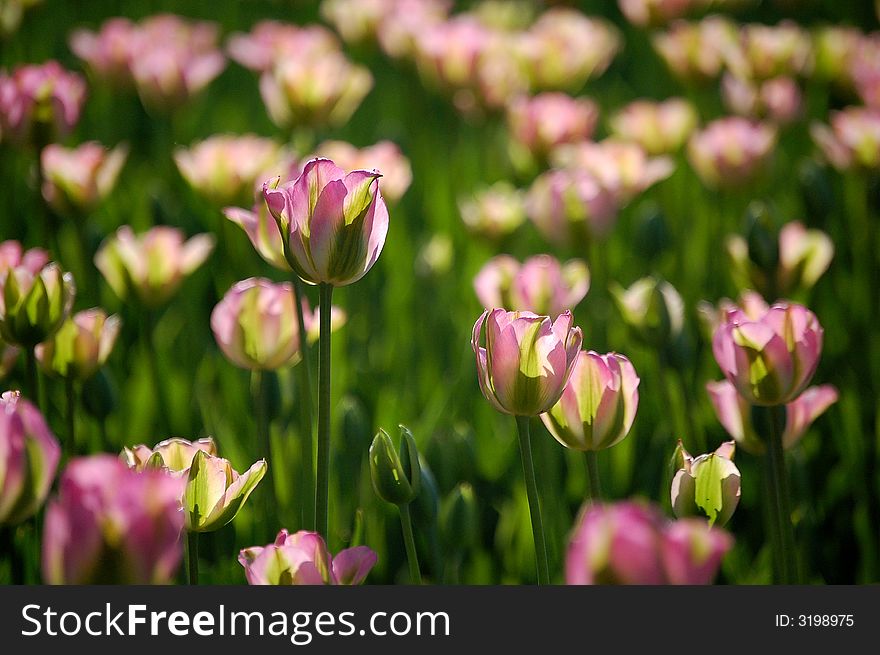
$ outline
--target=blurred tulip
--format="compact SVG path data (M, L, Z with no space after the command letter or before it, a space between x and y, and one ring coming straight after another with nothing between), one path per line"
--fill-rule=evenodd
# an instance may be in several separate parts
M507 108L507 123L512 139L512 146L529 158L540 161L545 159L553 148L562 144L571 143L588 139L593 135L599 115L599 109L595 102L588 98L573 98L565 94L548 92L531 97L520 97L513 100Z
M270 117L277 126L284 129L305 125L314 126L328 125L337 126L346 122L356 110L373 85L373 77L367 68L351 63L341 52L333 51L311 59L295 56L278 60L272 69L263 73L260 78L260 94Z
M688 81L704 81L716 78L720 73L725 63L725 54L736 46L738 35L736 26L730 19L720 16L710 16L698 22L674 21L666 32L657 33L652 38L653 46L675 76Z
M795 80L789 77L777 77L761 82L755 82L726 72L722 79L722 95L725 106L736 114L752 118L765 118L778 124L786 124L795 120L800 116L803 106L802 93Z
M858 96L862 99L864 104L876 110L880 108L880 33L874 32L859 40L858 45L849 63L848 75L843 77L851 79Z
M142 444L123 449L120 458L128 467L139 472L152 467L153 462L158 463L167 473L181 477L187 476L195 454L199 451L203 451L212 456L217 454L216 444L211 437L196 440L192 442L178 437L174 437L158 443L153 449Z
M638 388L640 380L633 366L625 356L614 353L601 355L593 351L581 351L569 380L558 402L541 417L550 434L564 446L580 451L596 451L610 447L620 442L627 436L634 422L639 400Z
M50 339L36 346L35 352L38 361L44 370L70 380L84 380L92 376L106 361L112 351L121 326L121 321L117 315L108 316L101 308L93 308L75 314L68 318Z
M618 0L619 8L629 22L639 27L654 27L662 25L674 19L683 17L696 7L706 4L706 0Z
M284 271L292 271L284 251L284 243L277 223L269 211L265 201L261 197L250 211L237 207L227 207L223 209L224 216L244 230L258 254L268 263L277 269Z
M613 134L620 139L637 143L650 155L658 155L678 152L697 125L697 114L692 104L682 98L670 98L660 102L638 100L630 103L612 117L610 123Z
M397 58L414 56L417 42L422 34L428 33L431 27L446 20L453 4L453 0L390 0L387 12L377 24L376 34L380 46L384 53L392 58ZM351 4L360 4L360 0L351 0Z
M274 370L294 365L301 360L300 337L298 333L295 298L292 283L275 284L264 278L250 278L234 284L213 310L211 316L211 327L218 345L228 359L235 365L245 369Z
M810 36L794 21L787 20L774 25L767 25L755 23L742 26L737 46L728 48L725 53L728 68L739 77L762 81L784 76L801 76L810 73L813 62Z
M183 505L186 529L191 532L208 532L218 530L232 521L267 471L267 463L262 459L253 464L243 475L234 470L228 460L210 454L200 448L194 454L186 479L186 486L183 495Z
M581 328L572 326L572 317L569 311L562 313L552 322L549 316L539 316L529 312L508 312L502 309L486 310L474 324L471 343L476 358L478 377L483 394L494 408L504 413L520 416L536 416L548 410L559 400L575 366L583 337ZM485 348L480 345L484 322L486 326Z
M81 29L73 31L70 38L70 49L76 56L85 61L92 73L104 81L114 86L130 86L133 82L130 71L131 47L136 40L137 26L130 20L123 17L115 17L106 20L97 32Z
M851 86L853 82L851 74L851 68L854 57L861 44L863 37L861 30L852 27L837 25L828 25L818 28L813 35L813 48L815 60L813 75L821 80L841 84L845 87Z
M0 339L0 380L6 378L12 371L14 369L21 351L18 347L7 344Z
M479 190L471 197L459 199L459 211L466 226L472 231L493 239L498 239L514 231L525 219L525 214L523 193L505 181L500 181L491 186Z
M307 342L312 345L317 342L319 338L320 328L320 316L321 308L317 307L311 311L307 298L303 298L302 305ZM335 305L331 305L330 327L331 333L335 333L345 325L348 319L346 312L341 308Z
M729 521L739 502L741 490L741 474L733 462L735 446L733 441L724 443L711 453L693 457L684 448L680 439L676 453L681 462L681 467L672 479L671 494L672 509L677 517L698 516L705 516L710 526L716 525L723 526Z
M744 290L740 294L736 302L728 298L724 298L718 303L717 307L706 301L698 303L697 311L699 319L707 340L711 342L713 336L718 327L726 321L726 317L729 311L739 308L748 318L757 319L764 315L769 307L761 294L752 290Z
M320 15L335 28L345 42L351 44L361 44L375 39L378 27L381 22L394 8L395 0L323 0L320 5Z
M815 315L805 307L795 304L780 303L770 307L764 315L756 319L750 318L738 309L729 311L725 320L716 331L713 340L713 353L718 364L725 376L745 399L752 404L766 406L778 405L791 402L806 388L815 371L822 350L823 330Z
M662 537L661 555L668 582L673 585L710 585L718 573L723 556L733 547L733 539L729 533L717 528L707 528L705 522L697 519L682 519L672 522L666 529Z
M0 38L6 38L17 31L21 23L24 13L31 8L40 4L43 0L3 0L0 4Z
M377 561L376 553L364 545L343 550L335 556L331 556L321 536L314 532L300 531L291 535L282 528L273 544L262 547L252 547L241 550L238 561L244 567L248 585L360 585Z
M214 247L214 237L208 234L202 234L185 241L184 235L179 229L165 226L157 226L140 235L135 235L130 226L123 226L105 240L95 256L95 264L117 296L124 300L134 295L147 306L155 307L165 302L175 294L184 279L204 263Z
M68 149L56 144L47 145L41 152L41 164L44 181L42 191L43 198L59 213L84 216L92 212L112 191L128 154L128 145L122 144L109 151L98 142L87 142L75 148Z
M298 178L279 187L279 180L264 184L263 191L267 206L277 222L283 238L287 241L288 263L304 281L311 284L326 283L336 286L345 286L357 281L373 267L383 247L388 228L388 212L378 185L379 171L356 170L347 174L330 160L318 158L309 161Z
M0 273L0 337L8 343L28 348L32 348L51 337L61 326L69 314L72 307L76 291L72 275L63 272L55 262L48 264L37 272L33 272L28 262Z
M0 134L19 145L30 145L39 149L52 142L66 137L73 129L79 120L81 109L86 93L85 81L80 75L66 70L57 61L51 60L41 64L23 64L15 68L11 75L0 71Z
M382 428L375 436L369 450L369 457L372 485L377 496L388 503L400 506L411 502L419 495L421 469L416 446L412 433L401 424L399 454L396 450L390 436Z
M61 452L60 447L37 408L16 391L5 391L0 398L0 526L14 526L35 514L45 501L55 476Z
M616 284L611 287L612 296L625 323L640 340L656 348L663 348L674 342L684 329L684 303L678 291L669 283L654 277L646 277L635 282L627 290Z
M474 279L474 288L477 296L485 309L500 307L517 311L530 311L540 315L557 315L568 309L573 309L585 296L589 288L590 280L589 270L582 260L572 260L563 264L549 255L538 255L530 258L521 264L510 255L499 255L487 262Z
M246 68L261 73L270 71L276 63L284 59L297 58L312 61L339 50L340 44L331 31L321 25L312 25L302 26L270 20L263 20L255 24L249 33L233 33L228 39L227 50L231 58Z
M36 275L49 263L49 253L45 250L41 248L33 248L26 251L18 241L10 240L0 242L0 277L11 269L21 266L28 270L31 274Z
M376 169L382 171L382 181L383 197L390 202L394 203L398 202L410 186L412 179L412 172L409 160L402 153L399 147L391 141L383 140L373 145L359 149L344 141L326 141L317 146L313 155L307 159L322 157L334 161L336 165L345 170L369 170Z
M726 117L714 121L701 130L692 135L688 145L688 157L692 166L704 184L713 187L732 187L741 186L755 179L772 154L776 143L776 130L770 125L752 122L742 117Z
M49 584L165 584L171 582L180 563L182 552L180 534L184 517L180 510L182 482L160 471L133 472L111 454L74 459L61 476L58 497L48 505L43 535L42 569L44 581Z
M470 16L461 15L427 27L426 31L419 35L415 43L415 54L420 74L429 82L442 88L453 89L468 87L476 78L481 56L493 38L497 37L496 33Z
M754 428L751 415L751 406L737 391L735 386L726 380L707 383L706 388L719 421L728 433L743 449L752 454L759 455L765 453L765 445L761 436L757 434ZM792 447L802 438L813 422L838 400L839 395L837 389L831 385L822 385L807 388L794 400L786 404L786 424L782 439L783 447L787 449Z
M179 148L174 152L174 159L181 174L192 187L205 198L216 205L245 204L251 202L265 180L279 174L286 174L292 167L295 158L289 151L272 140L250 134L242 135L216 135L194 144L189 149Z
M880 110L858 107L849 107L839 111L831 111L829 126L819 123L812 123L810 131L813 139L826 159L838 170L845 171L855 168L872 169L880 168Z

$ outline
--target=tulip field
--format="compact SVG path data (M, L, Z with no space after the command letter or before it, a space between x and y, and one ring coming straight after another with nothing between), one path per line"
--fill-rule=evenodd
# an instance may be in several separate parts
M880 196L880 3L819 0L320 0L0 1L0 584L880 584Z

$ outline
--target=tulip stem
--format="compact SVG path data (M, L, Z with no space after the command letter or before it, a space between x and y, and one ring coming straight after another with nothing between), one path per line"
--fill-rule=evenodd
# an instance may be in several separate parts
M593 503L600 502L602 497L599 472L597 451L585 451L585 457L590 497Z
M27 390L33 403L43 412L43 404L41 403L40 392L39 377L37 367L36 355L33 347L25 347L25 364L27 383Z
M416 585L421 585L421 575L415 543L411 519L410 511L408 503L402 503L399 507L402 529L409 568L410 580L411 584Z
M296 367L297 375L297 384L300 400L299 415L300 429L301 466L302 472L300 498L307 499L315 488L315 472L312 398L310 364L308 353L308 342L303 313L303 295L302 282L294 276L293 285L297 312L298 330L302 360ZM314 530L315 526L314 505L307 501L302 503L302 518L305 529Z
M66 403L66 417L67 429L68 457L74 457L76 453L75 416L76 396L73 379L69 377L64 380Z
M541 512L531 448L529 420L529 416L516 416L519 439L520 451L528 500L536 556L538 579L538 584L549 584L549 568Z
M268 378L269 372L256 369L252 371L251 389L255 411L255 418L257 434L263 456L267 462L273 462L272 466L268 467L265 476L265 520L268 525L272 525L274 520L278 515L278 506L273 476L274 462L272 455L269 417Z
M143 337L147 360L153 385L153 389L157 403L156 412L161 430L168 435L172 432L169 412L170 408L167 397L166 382L162 380L159 364L159 360L155 337L156 327L158 323L158 318L152 310L146 309L143 327Z
M330 444L330 408L331 328L330 321L333 286L326 283L319 283L319 304L320 330L319 335L318 410L317 478L315 500L316 530L329 541L328 529Z
M199 581L198 568L199 546L199 533L194 531L186 531L185 552L187 579L189 585L198 585Z

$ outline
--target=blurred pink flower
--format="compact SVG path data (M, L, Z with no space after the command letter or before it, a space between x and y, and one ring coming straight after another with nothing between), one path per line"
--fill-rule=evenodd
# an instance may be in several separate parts
M522 96L514 99L507 108L507 125L514 146L525 152L526 156L539 160L544 160L553 148L559 145L591 139L599 116L599 106L589 98L574 98L563 93L547 92L531 97Z
M853 82L851 69L856 54L866 37L859 28L837 25L826 25L815 30L812 41L815 61L813 72L813 76L821 80L835 83L846 88L852 87Z
M380 47L387 56L394 58L411 57L415 55L417 42L421 35L437 24L446 20L453 4L452 0L388 0L388 10L377 24L376 33ZM351 4L359 4L359 0L353 0Z
M697 311L699 320L708 341L710 341L716 330L726 319L728 312L735 309L740 309L748 318L758 319L770 308L759 292L751 290L744 290L740 294L736 302L728 298L722 298L716 306L706 300L698 302Z
M737 114L752 118L765 118L778 124L786 124L795 120L801 115L803 102L801 90L796 81L789 77L777 77L765 81L755 82L726 72L721 81L723 102L728 109Z
M880 110L880 33L873 33L860 40L857 48L853 54L849 66L849 75L859 96L866 106Z
M75 148L68 149L56 144L47 145L41 152L41 164L44 181L42 192L44 198L58 213L84 216L95 210L114 188L119 174L125 163L128 153L128 146L124 144L119 145L111 150L96 142L87 142Z
M49 263L49 253L45 250L41 248L33 248L26 251L18 241L10 240L0 242L0 278L9 270L21 266L27 269L31 274L35 275L45 266Z
M725 117L712 122L692 136L688 144L688 158L696 173L708 187L732 187L741 186L755 179L772 155L776 144L777 136L775 128L768 124L756 122L740 117Z
M255 24L249 33L232 33L227 42L227 52L231 58L246 68L261 73L268 72L281 60L295 58L311 61L339 51L339 40L326 28L319 25L302 26L270 20L264 20Z
M643 100L633 101L610 118L610 126L614 135L624 141L630 141L638 144L650 155L670 154L678 151L696 127L698 118L696 111L691 103L681 98L671 98L658 102Z
M718 528L707 528L705 522L699 519L680 519L668 525L662 536L661 555L668 583L675 585L710 585L717 575L722 559L733 546L734 540L730 534Z
M654 27L663 25L671 20L685 16L695 8L707 4L707 0L618 0L619 8L629 22L639 27Z
M862 107L850 107L830 113L829 125L814 122L809 129L814 142L818 145L826 159L837 169L843 171L858 168L873 170L880 167L880 109L873 109Z
M736 47L738 35L736 26L730 19L720 16L710 16L698 22L674 21L667 31L654 34L652 38L653 46L674 75L687 81L704 81L716 78L724 67L726 53L732 48Z
M403 154L397 144L387 140L382 140L373 145L358 149L345 141L326 141L318 145L311 156L304 158L306 160L321 156L331 160L344 170L369 170L376 169L382 171L382 185L383 197L393 203L398 202L410 186L412 179L412 169L409 161Z
M463 221L469 230L492 239L498 239L516 230L526 218L523 193L504 180L478 190L471 196L459 198L459 209Z
M726 65L737 77L762 81L780 77L791 77L804 76L810 73L813 63L812 46L809 34L794 21L787 20L774 25L767 25L755 23L744 25L740 28L739 38L735 46L725 49Z
M38 345L35 350L36 357L42 368L48 372L70 380L85 380L92 376L106 361L112 351L121 327L121 319L115 315L108 316L105 311L99 308L93 308L71 315L50 339Z
M115 17L106 20L97 32L80 29L73 31L70 38L70 47L74 54L85 62L93 74L105 81L117 86L128 86L133 84L130 68L132 46L137 38L137 25L127 18Z

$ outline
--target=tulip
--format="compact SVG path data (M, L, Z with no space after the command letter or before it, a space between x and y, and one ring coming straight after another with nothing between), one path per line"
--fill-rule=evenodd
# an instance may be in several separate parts
M829 126L818 123L812 123L810 131L813 139L826 159L838 170L845 171L855 168L872 170L880 168L880 110L861 107L850 107L843 110L831 112Z
M653 35L652 40L654 48L675 76L685 80L701 82L716 78L724 67L726 54L737 46L738 33L736 25L728 18L720 16L710 16L698 22L674 21L667 31Z
M856 92L865 105L873 109L880 109L880 38L874 33L861 39L849 65L849 74Z
M757 433L753 424L751 407L730 382L724 380L705 384L716 414L721 424L738 445L751 454L760 455L766 453L766 447L762 438ZM839 395L837 389L831 385L821 385L808 388L794 400L786 404L786 420L782 440L783 448L790 449L802 438L813 422L838 400Z
M135 294L141 302L153 308L162 304L175 294L185 277L195 271L207 258L214 246L214 238L207 234L198 235L185 242L183 232L175 228L163 226L155 227L137 237L129 226L123 226L112 236L105 240L95 256L95 263L114 292L123 300Z
M625 356L614 353L601 355L593 351L581 351L573 370L571 377L558 402L540 417L553 437L564 446L581 451L596 451L611 447L624 439L630 431L634 421L639 401L638 387L640 380L632 364Z
M226 357L236 365L245 369L274 370L296 364L301 359L300 338L297 324L295 299L291 283L275 284L264 278L250 278L235 284L215 307L211 315L211 327L217 342Z
M11 75L0 73L0 131L5 139L10 139L18 144L34 145L38 150L47 144L67 136L78 122L86 91L85 82L80 75L67 71L57 61L49 61L43 64L28 64L18 66Z
M325 0L320 7L321 16L335 28L345 42L351 44L362 44L375 38L378 25L387 15L393 11L395 0Z
M435 86L455 90L469 87L478 77L481 58L492 40L499 38L499 34L470 15L459 16L428 26L426 32L420 35L415 42L415 56L419 71L424 79Z
M640 340L657 348L664 348L672 344L682 332L684 327L684 303L678 291L668 282L648 276L637 281L626 290L616 284L611 287L612 296L624 321Z
M58 264L50 263L37 272L33 272L29 262L0 273L0 335L6 342L29 349L46 340L58 331L71 310L76 290L71 273L62 273Z
M212 456L217 454L216 444L211 437L191 441L176 437L160 442L152 448L142 444L123 449L120 458L128 467L139 472L153 467L154 463L171 475L179 477L186 477L196 453L201 450Z
M383 140L371 146L359 149L346 142L340 141L326 141L318 145L312 157L323 157L333 161L343 170L364 170L377 169L383 172L382 183L384 198L393 203L398 202L408 189L412 180L412 172L410 162L402 153L399 147L391 141Z
M107 19L96 33L85 30L75 30L70 37L70 48L75 55L87 63L90 70L98 77L114 86L128 86L132 84L131 72L129 68L132 45L137 39L137 26L131 20L121 17Z
M696 519L681 519L670 524L664 532L662 539L661 555L668 582L673 585L706 585L711 584L719 569L723 556L733 547L733 539L729 533L716 528L707 527L704 521Z
M378 185L379 171L357 170L347 174L330 160L318 158L309 161L298 178L279 187L277 178L272 184L264 184L263 191L267 206L277 222L287 249L288 262L297 274L308 284L324 283L334 286L345 286L358 280L372 268L382 250L388 228L388 213Z
M513 100L507 109L507 123L512 139L512 147L523 156L539 161L545 159L551 150L557 146L589 139L593 134L599 115L599 109L595 102L587 98L574 98L562 93L545 93L532 97L520 97Z
M514 231L525 219L525 215L523 193L515 188L507 182L503 181L477 191L472 197L459 199L459 209L463 222L472 231L493 239L498 239Z
M278 225L272 216L264 200L260 198L250 211L237 207L227 207L223 209L224 216L229 220L243 229L257 252L265 261L277 269L284 271L292 271L284 251L284 243Z
M41 248L33 248L25 251L19 242L12 240L0 242L0 276L13 268L22 266L32 274L37 275L49 262L49 253L45 250Z
M711 453L693 457L684 448L679 439L677 454L681 461L681 467L674 476L671 488L671 500L673 510L678 517L693 516L705 516L710 526L716 525L723 526L729 521L739 503L741 474L733 462L734 448L734 441L724 443Z
M710 343L716 330L726 319L727 313L731 310L739 308L750 318L755 319L760 318L768 310L769 306L760 294L752 290L744 290L740 294L736 303L728 298L724 298L719 302L717 307L706 301L698 303L697 311L700 324Z
M740 117L728 117L714 121L691 137L688 144L688 157L697 174L706 185L713 187L732 187L741 186L755 179L772 154L776 141L776 131L771 125L756 123Z
M216 135L195 144L188 149L178 148L173 155L180 173L194 189L212 203L220 206L251 201L264 180L280 172L287 172L294 162L291 153L270 139L249 135Z
M41 152L41 164L44 181L42 191L44 199L60 214L73 214L82 216L91 213L112 190L128 155L128 146L121 145L109 151L97 142L87 142L73 149L68 149L56 144L47 145Z
M726 54L728 67L738 76L759 80L767 80L781 76L795 76L809 73L812 67L812 55L810 37L799 25L792 21L783 21L776 25L748 24L741 28L738 47L728 48Z
M672 154L680 149L697 125L697 113L693 106L686 100L679 98L670 98L661 102L654 102L646 100L638 100L630 103L612 117L610 123L613 134L620 139L637 143L650 155Z
M550 255L533 256L521 264L508 255L500 255L487 262L474 279L474 286L477 297L485 308L503 307L519 311L531 311L540 315L557 315L577 305L585 296L589 288L590 280L589 270L582 260L571 260L563 265Z
M210 454L200 448L194 455L187 477L186 486L183 496L183 504L186 529L191 532L205 532L214 531L224 526L233 520L251 493L266 473L267 465L266 460L260 460L253 464L243 475L235 471L228 460Z
M765 406L785 404L793 400L806 388L815 371L822 350L823 330L814 314L802 305L782 303L771 306L763 316L754 320L738 309L728 312L725 322L717 329L713 338L713 351L715 358L726 377L750 404Z
M619 8L629 22L641 28L662 25L674 19L682 17L704 2L702 0L618 0Z
M36 359L46 371L68 379L84 380L90 377L105 363L113 348L121 326L121 321L117 315L108 316L102 309L95 308L79 312L66 320L50 340L36 346Z
M75 459L68 465L61 478L58 497L47 508L43 537L42 569L45 582L53 584L167 584L173 579L181 559L180 535L184 518L180 511L181 481L158 471L133 472L111 454Z
M858 28L836 25L828 25L818 28L813 35L813 50L815 59L813 72L813 76L821 80L841 84L846 87L851 86L853 82L850 71L857 52L862 44L863 34Z
M37 408L15 391L6 391L0 398L0 525L11 526L18 524L35 514L45 501L56 472L61 452L59 445Z
M335 556L331 556L321 536L316 532L300 531L291 535L282 528L273 544L262 547L252 547L241 550L238 560L244 568L248 584L253 585L357 585L361 584L377 561L376 553L366 546L359 546L343 550Z
M244 67L260 73L270 71L276 62L293 57L313 61L339 50L339 42L331 31L320 25L312 25L302 26L270 20L264 20L255 24L249 34L235 33L230 36L227 45L229 56Z
M722 92L723 100L728 109L739 115L755 118L766 118L778 124L786 124L798 119L803 106L802 93L795 80L789 77L779 77L757 82L726 73L722 79Z

